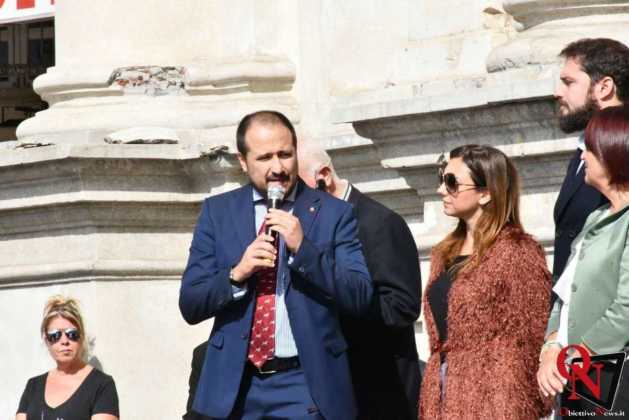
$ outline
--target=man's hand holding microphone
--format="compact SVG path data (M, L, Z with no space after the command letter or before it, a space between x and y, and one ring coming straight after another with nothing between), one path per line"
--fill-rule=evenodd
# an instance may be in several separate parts
M278 256L278 252L274 244L275 240L279 240L279 235L283 236L287 249L293 254L297 252L303 240L303 232L298 218L281 209L285 193L283 187L273 184L269 189L267 195L268 212L265 216L266 229L247 247L240 261L231 271L230 278L233 282L241 283L245 281L258 271L264 268L271 268L275 266Z

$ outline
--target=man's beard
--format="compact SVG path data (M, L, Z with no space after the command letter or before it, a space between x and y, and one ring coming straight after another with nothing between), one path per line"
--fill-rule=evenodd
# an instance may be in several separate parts
M568 112L567 114L558 116L560 129L567 134L584 130L592 117L598 110L598 108L595 101L588 95L586 102L583 106L574 110Z

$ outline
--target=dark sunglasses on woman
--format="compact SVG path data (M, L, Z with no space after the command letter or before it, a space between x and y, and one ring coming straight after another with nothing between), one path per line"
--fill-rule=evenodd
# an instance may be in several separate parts
M444 184L446 189L448 193L453 194L459 192L459 186L467 186L474 187L469 189L460 191L465 191L478 188L478 186L474 184L467 184L459 183L454 174L452 173L444 173L442 168L440 169L438 175L439 185Z
M46 332L45 336L47 341L51 344L58 342L61 338L64 333L68 339L76 343L80 338L80 334L77 328L68 328L64 330L54 330Z

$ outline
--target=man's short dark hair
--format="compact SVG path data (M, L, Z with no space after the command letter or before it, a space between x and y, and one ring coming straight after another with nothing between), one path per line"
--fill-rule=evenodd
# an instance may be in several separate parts
M629 145L629 107L625 106L606 107L593 116L586 128L585 133L585 138L586 148L594 154L608 173L610 178L610 184L624 187L629 186Z
M281 125L285 127L290 131L294 147L296 148L297 144L297 137L294 127L288 118L280 112L271 110L262 110L249 114L242 118L238 126L236 135L237 139L237 150L241 155L245 156L248 150L245 141L245 136L250 126L254 123L266 125Z
M573 42L567 45L558 56L568 59L573 59L579 64L584 72L589 76L593 83L595 83L606 77L612 78L616 86L618 99L623 102L629 101L629 47L618 41L606 38L585 38Z

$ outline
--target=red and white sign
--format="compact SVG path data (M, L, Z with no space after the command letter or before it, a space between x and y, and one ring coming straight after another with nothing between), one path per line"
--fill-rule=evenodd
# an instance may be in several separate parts
M0 0L0 24L12 23L40 19L54 16L55 6L55 0Z

